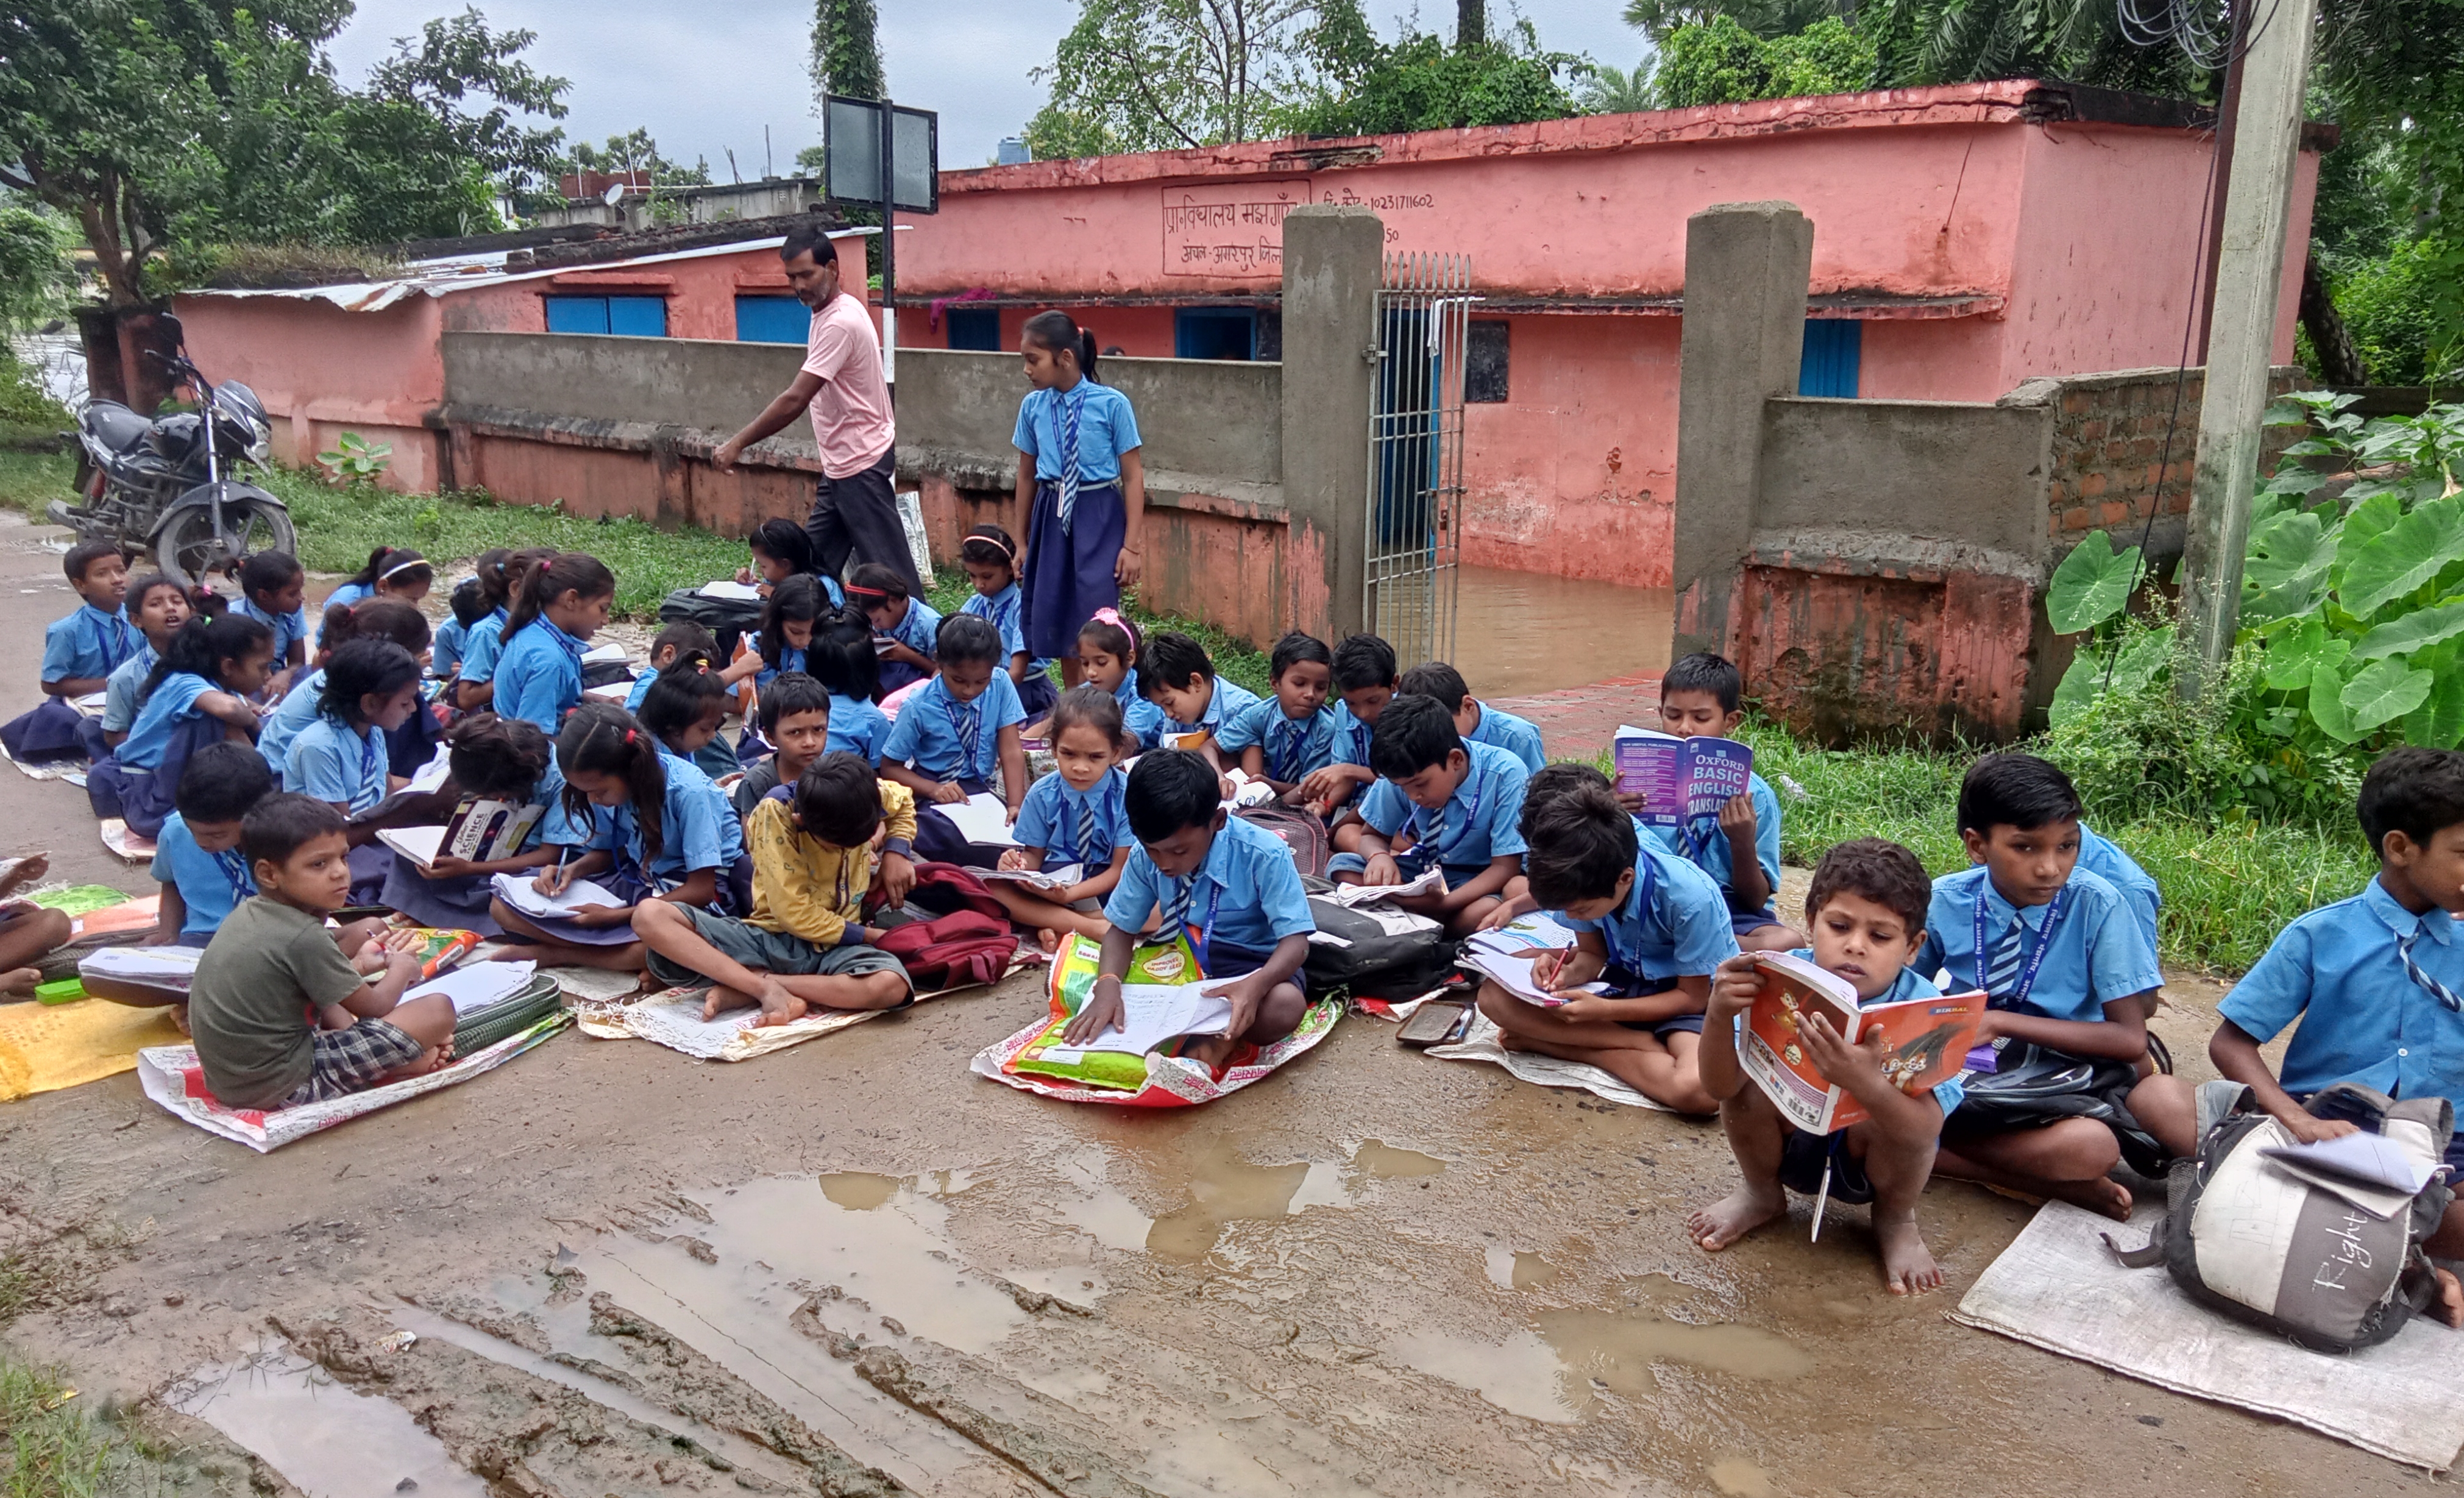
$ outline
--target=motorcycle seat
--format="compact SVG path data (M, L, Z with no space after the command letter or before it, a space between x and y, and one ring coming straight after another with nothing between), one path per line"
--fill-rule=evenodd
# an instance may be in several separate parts
M80 425L108 451L118 453L131 453L145 444L154 424L123 405L99 399L90 403L80 417Z

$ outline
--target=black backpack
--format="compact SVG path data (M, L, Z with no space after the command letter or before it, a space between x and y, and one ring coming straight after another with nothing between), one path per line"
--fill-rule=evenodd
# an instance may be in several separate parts
M2162 1264L2189 1295L2223 1313L2318 1351L2344 1354L2387 1340L2437 1295L2436 1276L2420 1245L2437 1231L2453 1193L2437 1176L2389 1217L2381 1218L2277 1166L2261 1148L2295 1142L2289 1130L2259 1109L2247 1088L2203 1135L2195 1158L2176 1161L2168 1178L2167 1209L2145 1246L2126 1251L2103 1235L2122 1264L2136 1267ZM2317 1116L2349 1119L2387 1139L2417 1166L2437 1167L2453 1133L2453 1104L2441 1097L2391 1102L2383 1092L2342 1082L2314 1096L2308 1110Z
M1303 975L1305 989L1312 995L1342 987L1355 997L1375 997L1399 1001L1419 995L1445 982L1454 970L1456 947L1438 921L1387 906L1350 908L1314 896L1308 901L1317 930L1325 939L1311 940Z
M2045 1126L2070 1117L2089 1117L2106 1125L2115 1135L2126 1164L2143 1176L2157 1176L2167 1167L2167 1151L2129 1112L2125 1100L2139 1079L2131 1063L2079 1057L2030 1043L2007 1040L1997 1045L1997 1068L1991 1073L1971 1073L1964 1080L1965 1095L1954 1115L1958 1128L2000 1132Z

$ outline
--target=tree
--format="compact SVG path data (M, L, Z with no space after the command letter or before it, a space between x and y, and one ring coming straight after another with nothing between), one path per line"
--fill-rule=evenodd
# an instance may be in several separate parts
M74 233L62 220L40 209L0 200L0 331L33 324L65 314L77 280L67 252Z
M1544 52L1529 20L1521 21L1504 36L1448 48L1443 38L1409 26L1391 46L1375 37L1354 0L1327 0L1306 39L1320 78L1311 98L1289 112L1288 124L1298 134L1358 135L1522 122L1573 116L1580 107L1558 77L1576 76L1586 64L1573 55Z
M1857 13L1858 28L1874 37L1881 58L1881 84L1895 87L2014 77L2052 78L2169 97L2214 100L2222 78L2173 44L2142 45L2126 33L2115 0L1869 0Z
M1657 47L1683 26L1705 26L1724 14L1757 36L1769 39L1803 31L1827 16L1852 17L1856 9L1854 0L1629 0L1621 13L1627 24L1644 33Z
M1653 59L1646 57L1631 70L1621 70L1606 64L1593 65L1579 80L1574 91L1575 102L1589 114L1616 114L1644 112L1659 107L1652 89Z
M878 44L875 0L816 0L809 68L817 104L822 95L832 94L877 100L887 97L886 77Z
M1038 160L1129 151L1183 148L1254 139L1275 132L1304 86L1307 61L1303 37L1316 7L1305 0L1080 0L1080 17L1059 42L1053 61L1029 75L1051 89L1048 101L1027 125L1027 138Z
M1665 39L1651 86L1659 104L1670 108L1862 90L1872 85L1877 58L1875 45L1837 17L1825 17L1800 32L1765 40L1724 14L1706 24L1681 25Z
M566 161L566 168L577 173L593 171L614 175L632 172L648 172L656 186L707 186L710 181L706 161L688 168L664 157L647 127L637 127L623 135L610 134L600 147L576 141Z

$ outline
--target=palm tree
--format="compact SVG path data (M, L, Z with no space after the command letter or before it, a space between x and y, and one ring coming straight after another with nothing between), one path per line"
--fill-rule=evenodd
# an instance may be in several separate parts
M1587 113L1603 115L1643 112L1656 108L1652 86L1653 60L1646 56L1632 69L1622 71L1610 65L1595 65L1576 84L1574 92L1577 102Z

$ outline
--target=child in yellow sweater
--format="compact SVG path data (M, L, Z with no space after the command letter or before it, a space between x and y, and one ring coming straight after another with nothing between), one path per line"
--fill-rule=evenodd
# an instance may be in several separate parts
M899 959L873 945L880 933L862 924L862 905L876 876L891 902L901 901L916 881L911 848L916 826L913 795L906 787L880 780L859 756L844 752L822 756L791 785L771 790L745 819L745 841L754 865L754 902L749 918L730 917L671 902L648 901L633 915L650 975L672 985L711 984L705 1018L749 1002L761 1006L756 1026L783 1024L803 1017L809 1009L887 1010L912 1002L913 985ZM878 854L873 840L887 831Z

